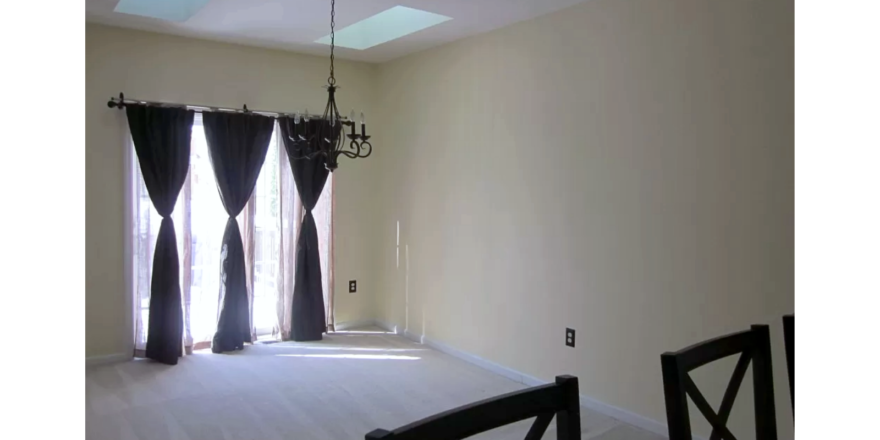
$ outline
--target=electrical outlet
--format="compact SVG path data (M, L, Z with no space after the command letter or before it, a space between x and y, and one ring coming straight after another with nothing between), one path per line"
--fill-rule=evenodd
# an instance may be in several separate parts
M349 293L355 293L357 290L357 281L355 280L350 280L349 283Z
M575 347L575 330L570 328L566 328L566 346L573 347Z

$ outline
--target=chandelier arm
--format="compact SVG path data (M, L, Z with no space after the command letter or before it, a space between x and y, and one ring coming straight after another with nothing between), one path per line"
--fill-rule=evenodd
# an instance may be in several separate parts
M361 151L361 147L359 143L356 139L354 139L350 141L349 145L349 149L354 151L349 152L355 154L355 157L359 156Z
M349 151L344 150L340 150L338 153L347 157L353 159L357 158L359 156L357 154Z
M366 158L370 156L372 152L372 146L368 141L364 140L358 145L362 148L359 148L358 157L361 158ZM366 154L363 154L362 151L366 151Z
M313 160L319 157L320 156L326 156L326 152L322 151L317 151L309 154L305 154L298 157L293 157L293 160Z
M322 117L321 127L323 128L325 123L326 124L330 122L329 116L331 115L331 107L333 100L333 90L328 88L328 92L330 96L324 110Z

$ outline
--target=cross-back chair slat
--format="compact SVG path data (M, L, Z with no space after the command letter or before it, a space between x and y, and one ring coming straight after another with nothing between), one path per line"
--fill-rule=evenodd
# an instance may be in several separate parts
M753 325L750 330L727 335L702 342L675 352L664 353L661 357L669 434L670 440L692 440L688 405L687 401L688 395L712 427L711 440L737 440L726 425L738 392L748 367L752 364L756 431L756 440L776 440L775 408L772 377L772 365L770 349L769 327L765 325ZM698 367L736 354L740 355L717 413L707 401L688 374Z

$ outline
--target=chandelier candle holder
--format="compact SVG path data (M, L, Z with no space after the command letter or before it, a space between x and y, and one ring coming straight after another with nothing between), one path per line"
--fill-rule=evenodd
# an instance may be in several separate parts
M292 160L324 160L326 168L332 172L338 167L338 159L340 155L353 159L369 157L372 151L372 146L369 141L370 136L366 134L366 127L364 114L360 112L360 135L356 131L355 111L351 111L350 117L344 118L340 115L335 99L335 93L340 87L336 85L336 81L334 73L335 45L335 0L331 0L331 34L330 73L327 86L328 100L323 114L316 129L310 122L308 110L302 115L294 114L293 120L294 126L289 137L293 144L293 151ZM350 127L350 132L345 136L341 136L344 125ZM346 146L346 136L349 140Z

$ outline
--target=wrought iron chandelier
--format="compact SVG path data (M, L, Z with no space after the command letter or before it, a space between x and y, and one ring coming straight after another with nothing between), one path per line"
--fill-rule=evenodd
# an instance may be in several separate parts
M372 151L372 145L367 141L371 138L366 133L366 127L364 114L360 113L360 135L356 131L355 113L352 109L349 118L341 118L335 100L335 91L341 87L336 85L334 70L335 28L335 0L331 0L331 15L330 26L331 30L330 73L327 86L328 100L322 117L316 129L310 127L308 110L301 117L298 113L293 116L294 127L289 137L294 146L292 158L296 160L324 160L326 168L331 172L338 167L338 157L342 155L353 159L369 157ZM350 127L350 132L343 137L343 127ZM350 140L346 147L346 136Z

